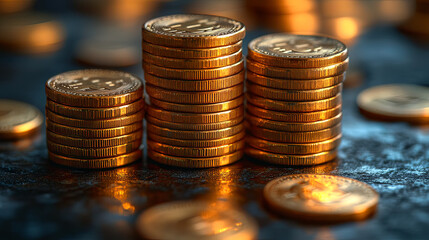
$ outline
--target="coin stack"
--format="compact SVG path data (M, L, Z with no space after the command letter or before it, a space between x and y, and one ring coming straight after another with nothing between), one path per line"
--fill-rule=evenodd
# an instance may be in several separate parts
M248 45L249 53L247 60L247 110L246 123L249 134L247 141L249 147L245 149L248 155L271 163L289 165L311 165L323 163L332 160L336 157L341 138L341 120L342 116L341 101L342 84L348 64L347 48L343 43L327 37L283 34L272 34L257 38Z
M126 72L90 69L66 72L53 77L47 81L46 86L47 103L46 108L47 142L50 160L56 163L72 167L83 168L108 168L122 166L142 158L142 153L139 148L142 142L144 109L143 88L142 81L137 77Z
M243 101L244 66L241 49L241 42L245 34L245 28L242 23L223 17L189 14L191 15L174 15L157 18L146 22L142 28L143 68L145 73L146 91L150 98L150 104L147 109L148 156L155 161L172 166L195 168L213 167L225 165L239 160L243 154L245 131L243 121L244 114Z

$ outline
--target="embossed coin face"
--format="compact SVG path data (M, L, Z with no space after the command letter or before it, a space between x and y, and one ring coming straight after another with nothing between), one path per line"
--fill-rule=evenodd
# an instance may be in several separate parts
M375 211L379 197L378 193L369 185L353 179L343 177L328 175L302 174L298 174L281 177L273 180L266 185L264 189L264 196L271 207L279 211L283 214L307 220L326 221L339 221L358 220L363 219L369 216Z
M81 70L66 72L53 77L46 82L46 91L48 98L60 103L73 106L94 107L100 107L125 104L141 98L142 87L142 83L140 79L133 75L125 72L108 70L90 69L86 70Z
M245 28L243 24L237 21L228 18L208 15L181 14L157 18L146 22L143 27L143 37L145 41L165 46L188 47L197 48L223 46L237 42L244 37Z
M42 115L40 111L34 107L28 104L12 100L0 99L0 138L3 139L18 138L33 132L40 128L41 124L43 123L43 119Z
M347 58L347 49L344 44L337 40L321 36L299 35L293 35L281 33L277 34L272 34L263 36L255 39L249 43L249 57L256 61L272 66L287 67L320 67L341 62ZM295 61L302 61L300 62L293 62Z
M140 234L148 239L185 239L189 240L194 239L254 239L257 231L257 227L255 223L251 218L227 204L223 203L196 201L185 201L181 202L174 202L162 204L151 208L145 211L137 220L137 228Z
M389 85L383 85L371 88L364 91L358 96L357 102L360 109L371 114L379 115L387 119L394 120L425 121L429 121L429 88L415 85L397 84L393 84Z

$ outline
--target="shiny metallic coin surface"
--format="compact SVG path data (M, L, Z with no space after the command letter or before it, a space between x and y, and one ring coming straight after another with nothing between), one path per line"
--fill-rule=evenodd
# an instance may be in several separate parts
M228 18L208 15L182 14L176 14L178 15L173 15L156 18L148 21L142 26L142 35L143 40L154 44L173 47L194 48L203 48L224 46L236 43L244 38L245 34L245 28L243 24L237 21Z
M179 157L167 155L150 150L148 152L148 157L153 160L157 162L171 166L181 167L188 168L201 168L218 167L227 165L235 162L239 160L243 157L243 151L237 151L233 153L225 155L214 157L204 157L200 158L186 157Z
M264 189L264 197L271 208L277 212L294 218L298 218L313 221L342 221L361 220L366 218L375 212L379 199L379 194L370 186L360 181L344 177L329 175L301 174L295 174L281 177L273 180L266 185Z
M175 48L169 47L153 44L147 42L143 42L142 46L143 50L152 54L159 56L174 58L182 58L180 59L186 58L197 59L214 58L232 54L240 50L242 46L242 41L238 42L230 45L218 47L210 48L194 48L196 49L188 48Z
M39 131L43 122L43 116L41 112L36 108L26 103L15 101L14 100L0 99L0 139L15 139L27 136Z
M248 46L249 50L249 58L266 65L281 67L298 68L312 68L323 67L345 61L348 56L347 48L342 42L328 37L305 35L295 35L283 33L278 33L276 34L265 35L251 41Z
M111 107L120 105L129 104L137 100L142 98L143 88L142 81L137 77L128 73L119 71L95 69L86 69L66 72L53 77L46 82L46 94L48 98L56 102L71 106L80 107Z
M311 154L285 154L273 153L265 151L251 147L247 147L245 150L246 155L259 160L274 164L282 165L299 166L317 165L331 161L337 157L337 150L333 149L328 151Z
M142 156L142 150L138 150L131 153L112 157L105 158L83 159L77 158L73 158L66 156L55 154L51 152L48 153L50 160L55 163L66 166L75 168L92 169L102 169L119 167L127 165L138 160L141 160Z
M255 137L250 135L246 136L246 140L247 144L248 144L254 148L273 153L284 154L311 154L329 151L338 148L340 144L341 140L341 133L333 138L326 140L318 142L310 143L282 143L269 141Z
M186 201L180 202L171 202L158 205L148 209L141 214L137 220L137 230L145 239L186 240L203 239L218 240L231 240L235 239L250 240L256 238L257 226L254 220L231 205L224 202Z
M359 94L357 101L359 107L362 111L382 120L393 120L406 121L418 123L429 123L429 88L422 86L403 84L392 84L390 85L383 85L370 88Z

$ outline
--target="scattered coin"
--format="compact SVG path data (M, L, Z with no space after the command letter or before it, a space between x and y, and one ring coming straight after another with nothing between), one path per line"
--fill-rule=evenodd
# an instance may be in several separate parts
M273 180L266 185L264 189L264 196L270 207L278 213L295 218L313 221L348 221L365 219L374 213L378 204L379 196L377 192L370 186L362 182L352 179L338 176L326 175L304 174L297 174L281 177Z
M401 121L405 121L413 123L429 123L429 87L405 84L392 84L390 85L383 85L370 88L359 94L357 101L357 103L362 113L363 113L367 116L382 120Z
M150 208L142 213L137 220L137 229L141 236L148 239L172 239L179 240L184 239L188 240L197 239L239 239L246 240L255 239L257 234L257 227L256 222L244 213L238 210L234 207L224 202L209 202L201 201L188 201L164 203Z
M30 135L37 133L40 129L43 122L43 115L39 110L34 107L30 105L25 103L12 100L0 99L0 139L18 139Z

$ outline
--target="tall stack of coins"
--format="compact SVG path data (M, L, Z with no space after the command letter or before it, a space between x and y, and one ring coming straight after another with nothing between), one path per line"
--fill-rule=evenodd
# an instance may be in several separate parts
M146 22L142 28L143 44L143 67L145 72L146 90L150 98L150 104L147 109L148 155L151 159L161 163L174 166L194 168L213 167L225 165L239 160L243 154L245 132L243 122L243 97L244 68L241 49L241 42L245 34L245 28L243 24L234 20L222 17L203 15L172 15L154 19Z
M140 159L142 154L139 148L142 142L143 121L144 113L143 84L139 78L126 72L92 69L94 70L81 70L66 72L53 77L47 81L46 86L47 103L46 108L47 142L50 160L56 163L77 168L108 168L122 166Z
M311 165L323 163L331 160L336 157L341 138L341 120L342 116L341 101L342 84L348 64L348 55L346 46L341 42L326 37L282 34L273 34L260 37L250 42L247 63L247 114L246 118L249 134L247 141L249 146L246 150L247 154L255 158L276 164L293 165Z

